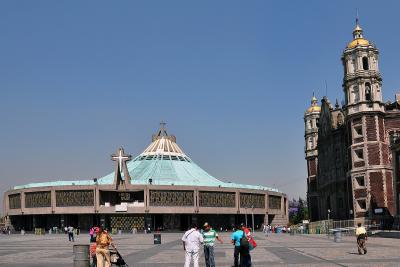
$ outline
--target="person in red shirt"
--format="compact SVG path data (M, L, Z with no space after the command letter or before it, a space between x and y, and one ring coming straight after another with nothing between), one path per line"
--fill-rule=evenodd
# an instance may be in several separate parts
M244 233L244 234L247 238L249 243L249 251L248 256L245 257L244 265L247 266L251 266L251 258L250 251L254 249L257 245L251 233L251 230L247 227L244 225L242 225L242 229Z

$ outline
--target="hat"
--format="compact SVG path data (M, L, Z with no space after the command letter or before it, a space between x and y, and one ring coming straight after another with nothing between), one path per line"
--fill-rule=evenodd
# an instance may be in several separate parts
M204 227L208 227L209 226L208 222L205 222L203 226Z

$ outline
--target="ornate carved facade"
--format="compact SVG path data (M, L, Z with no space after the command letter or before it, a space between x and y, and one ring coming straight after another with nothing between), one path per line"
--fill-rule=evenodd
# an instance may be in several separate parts
M240 193L240 206L243 208L265 208L265 195L260 194L256 194Z
M268 203L269 209L281 209L281 197L277 196L270 195L268 198Z
M9 195L9 208L12 209L20 209L21 207L21 195L19 194L12 194L14 195Z
M204 207L235 207L235 193L227 192L214 192L200 191L199 194L199 206Z
M143 230L144 228L144 216L138 216L118 215L114 215L110 217L110 225L112 229L125 230L130 231L135 228L138 230Z
M56 191L56 206L59 207L63 207L84 206L93 206L94 204L94 194L93 190L79 190L81 191L75 190L77 191L69 190L61 191Z
M30 192L25 194L25 207L28 208L36 208L47 207L51 207L51 192L49 191L42 191L38 192Z
M194 204L194 195L193 191L182 191L178 190L174 191L160 190L150 190L150 206L193 206Z

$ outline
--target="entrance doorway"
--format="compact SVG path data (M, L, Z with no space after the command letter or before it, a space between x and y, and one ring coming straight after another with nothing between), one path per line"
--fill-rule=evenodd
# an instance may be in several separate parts
M185 231L189 229L192 223L192 216L190 215L185 214L181 214L180 217L180 229L181 231Z

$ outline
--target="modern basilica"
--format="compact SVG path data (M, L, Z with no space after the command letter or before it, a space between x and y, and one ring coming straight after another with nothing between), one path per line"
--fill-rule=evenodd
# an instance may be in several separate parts
M130 231L135 228L139 230L149 227L164 230L186 230L191 223L202 223L206 221L217 227L230 228L237 223L245 222L247 217L249 225L254 214L254 225L261 227L262 223L277 224L288 224L288 200L285 194L269 187L248 185L224 182L213 177L193 162L176 143L176 137L168 134L162 122L159 132L152 136L152 142L142 153L133 159L120 148L110 157L115 163L115 171L99 179L74 181L57 181L16 186L4 194L3 211L9 222L16 230L23 229L46 228L72 226L87 229L93 225L99 225L106 228Z

